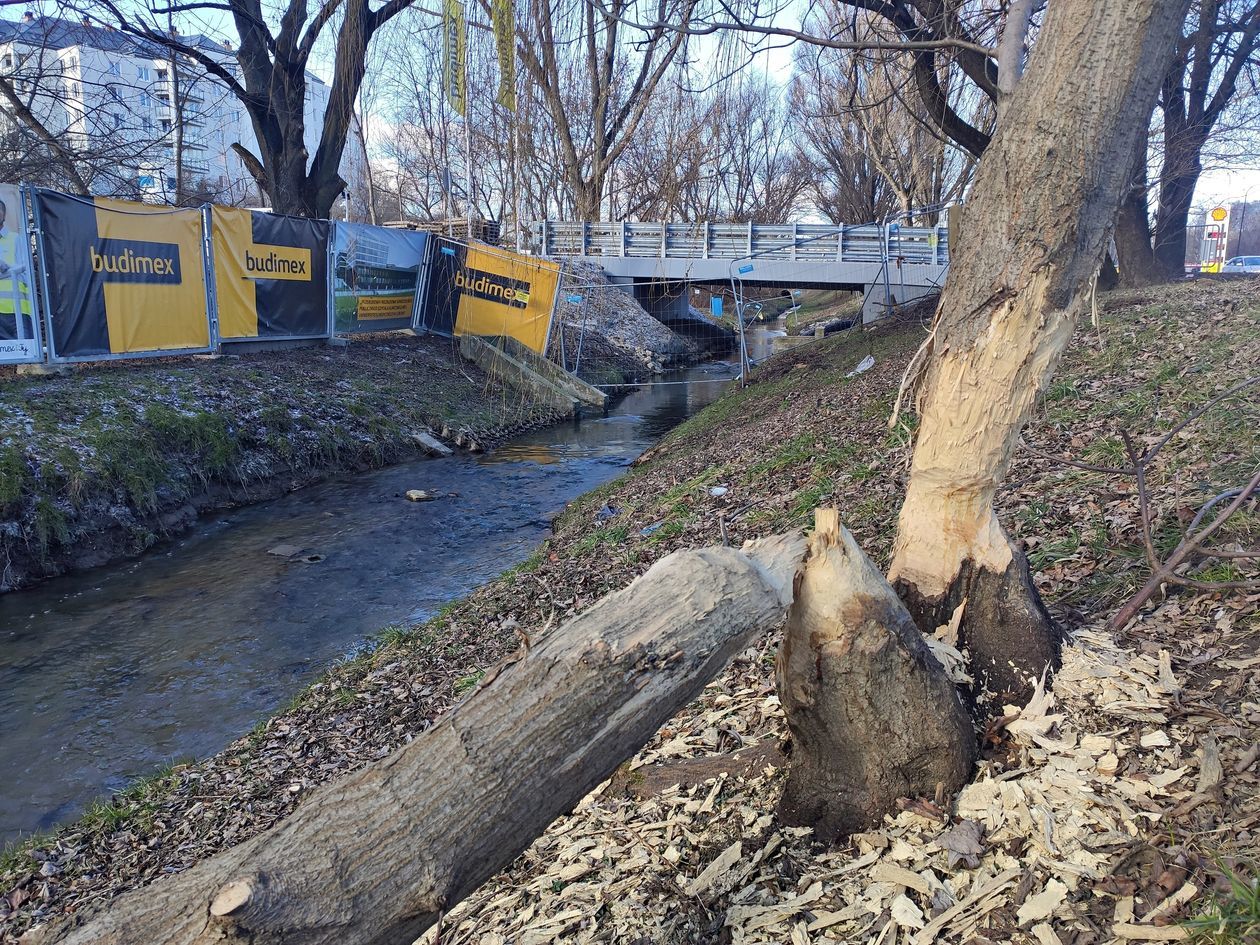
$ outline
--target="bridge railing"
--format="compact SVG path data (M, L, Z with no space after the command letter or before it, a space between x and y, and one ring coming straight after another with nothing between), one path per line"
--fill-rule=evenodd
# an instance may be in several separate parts
M886 257L914 264L946 265L948 261L947 228L868 224L742 224L541 221L530 224L531 250L545 256L690 258L695 259L742 259L751 257L812 262L879 262Z

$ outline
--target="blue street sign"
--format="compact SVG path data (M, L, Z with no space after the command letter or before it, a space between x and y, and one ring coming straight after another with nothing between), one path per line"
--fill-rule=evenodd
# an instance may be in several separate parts
M723 299L718 296L711 296L711 314L716 317L722 316L723 312Z
M753 265L749 264L750 265L741 266L738 271L740 274L744 274L751 273L754 269Z

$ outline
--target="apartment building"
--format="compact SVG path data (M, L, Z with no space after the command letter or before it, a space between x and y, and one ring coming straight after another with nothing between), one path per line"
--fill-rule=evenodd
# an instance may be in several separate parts
M256 139L248 116L237 98L193 60L174 57L164 48L108 26L26 13L19 21L0 21L0 71L35 118L58 137L64 137L74 152L91 156L87 170L95 193L162 202L173 201L176 188L176 152L182 153L185 191L228 204L263 206L265 199L232 146L238 143L257 155ZM307 153L315 154L330 88L313 73L307 72L305 120ZM180 35L180 39L239 74L232 44L201 35ZM359 140L348 141L340 174L353 186L363 175L363 147ZM2 120L15 121L12 107Z

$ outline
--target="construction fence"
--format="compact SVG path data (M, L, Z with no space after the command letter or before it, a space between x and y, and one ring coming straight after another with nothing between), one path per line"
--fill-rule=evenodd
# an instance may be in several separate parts
M561 264L495 247L472 245L424 232L292 217L232 207L173 208L107 198L71 195L40 188L0 184L0 364L78 362L216 352L235 344L327 339L334 335L410 328L450 336L467 334L510 337L539 354L546 351L560 283Z

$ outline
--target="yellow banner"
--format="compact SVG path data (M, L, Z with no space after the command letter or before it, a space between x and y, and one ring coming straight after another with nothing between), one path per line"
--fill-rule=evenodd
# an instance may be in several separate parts
M454 330L456 334L470 334L484 336L511 336L540 354L545 353L553 307L560 276L560 265L504 250L491 250L471 245L467 250L463 266L454 273L454 286L459 298Z
M443 26L444 48L442 82L450 105L461 116L466 115L467 97L466 74L466 56L467 34L464 0L443 0Z
M177 211L138 203L99 197L94 198L96 240L79 263L101 277L110 352L123 353L208 347L209 338L202 259L202 217L198 210Z
M491 0L491 15L500 69L500 78L498 96L498 103L510 111L514 111L516 107L515 54L515 29L513 0Z

